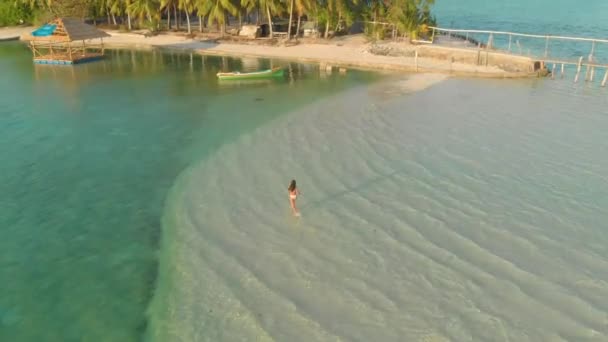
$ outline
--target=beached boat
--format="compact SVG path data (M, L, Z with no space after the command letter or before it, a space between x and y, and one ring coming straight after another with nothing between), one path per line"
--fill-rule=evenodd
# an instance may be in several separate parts
M254 72L240 73L242 72L221 72L217 73L217 77L221 80L234 80L257 79L261 78L282 77L284 74L284 69L276 67L276 68Z

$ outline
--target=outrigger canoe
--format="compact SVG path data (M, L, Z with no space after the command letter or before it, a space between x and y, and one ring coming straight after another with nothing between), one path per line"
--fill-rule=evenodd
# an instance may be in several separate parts
M282 77L284 74L284 70L281 68L272 68L274 69L263 70L263 71L243 73L239 72L221 72L217 73L217 77L221 80L236 80L255 79L277 77Z

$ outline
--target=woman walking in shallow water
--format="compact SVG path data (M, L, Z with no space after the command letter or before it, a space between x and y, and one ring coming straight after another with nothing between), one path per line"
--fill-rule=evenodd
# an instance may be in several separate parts
M296 206L296 199L297 197L300 193L298 189L297 190L296 181L292 180L288 188L290 204L293 212L294 216L300 216L300 214L297 209Z

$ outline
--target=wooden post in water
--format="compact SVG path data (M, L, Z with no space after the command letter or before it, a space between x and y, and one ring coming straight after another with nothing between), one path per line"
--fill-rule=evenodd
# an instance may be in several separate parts
M564 76L564 67L565 69L564 64L563 62L561 65L561 78L565 77Z
M607 66L605 74L601 83L601 86L604 87L605 87L608 80L608 68Z
M491 32L490 35L488 39L488 42L486 46L486 53L485 64L486 68L488 66L489 58L489 48L491 47L493 39L493 35Z
M544 57L547 58L548 54L549 40L549 36L546 36L546 41L545 48Z
M588 57L588 62L589 64L587 64L585 79L587 81L593 81L594 73L594 68L591 64L592 62L593 64L593 47L591 53Z
M586 70L585 80L593 81L594 73L594 68L588 64ZM588 57L588 61L589 63L593 63L593 58L595 47L595 41L592 41L592 45L590 53Z
M480 46L481 44L479 41L478 45L477 56L477 65L480 65L481 63L481 50Z
M552 67L551 79L555 79L556 64L554 63Z
M508 50L508 52L511 52L511 50L512 36L513 35L509 34Z
M575 77L574 82L577 83L579 78L583 57L581 56L577 64L577 69Z
M418 72L418 49L416 49L415 52L414 63L415 61L415 72Z
M522 55L522 47L519 41L519 39L516 40L516 45L518 46L519 50L519 55Z

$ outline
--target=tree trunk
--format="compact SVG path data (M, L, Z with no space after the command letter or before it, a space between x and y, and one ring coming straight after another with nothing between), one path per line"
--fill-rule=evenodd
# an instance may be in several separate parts
M238 24L239 31L242 27L242 11L243 10L239 11L239 26Z
M296 0L291 0L290 9L289 24L288 29L288 33L287 37L289 41L291 39L292 23L293 17L293 13L294 1Z
M130 13L127 10L127 16L128 26L128 30L131 31L132 29L132 25Z
M111 17L110 12L108 9L107 12L108 10L107 15L107 21L108 25L111 25Z
M272 19L269 6L267 5L266 7L268 19L269 25L269 37L272 38L273 38L273 34Z
M186 11L187 28L188 35L189 34L191 34L191 29L190 18L190 14Z
M116 27L117 23L116 18L114 14L112 13L111 15L114 27L115 25Z
M256 25L260 25L260 9L261 8L257 7L256 20Z
M178 18L177 14L177 10L175 2L173 5L174 16L174 20L176 27L176 28L179 32L180 27Z
M226 17L225 19L226 15L224 13L223 16L224 18L222 23L221 24L221 37L224 37L226 32Z
M338 18L335 30L334 31L336 34L338 31L338 29L340 25L341 17L341 11L339 11L338 14Z
M377 27L377 14L378 10L376 8L374 15L374 21L373 28L375 36L376 36L376 40L379 40L380 38L379 33Z
M168 30L171 30L171 15L170 6L167 6L166 13L167 11L167 22Z
M199 15L199 30L202 34L203 32L203 21L204 17Z
M298 17L297 28L295 33L296 41L299 36L301 23L301 15L298 14Z
M330 22L329 21L329 17L326 22L326 25L324 37L326 39L328 39L329 31Z

